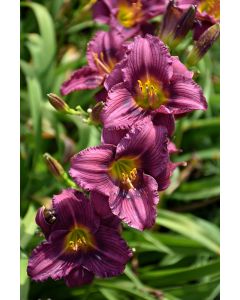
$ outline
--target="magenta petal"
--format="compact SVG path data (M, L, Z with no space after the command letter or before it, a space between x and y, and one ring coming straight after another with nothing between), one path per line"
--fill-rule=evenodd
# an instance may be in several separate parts
M44 215L43 210L44 212L45 207L40 207L37 212L35 220L37 224L41 229L43 233L46 238L47 239L51 231L52 224L48 223L45 218Z
M113 161L115 152L115 145L102 145L95 147L91 147L84 150L75 155L71 160L71 168L69 173L76 183L81 187L86 190L95 190L103 193L104 194L108 195L109 191L113 186L113 184L108 174L108 169L111 162Z
M62 95L66 95L74 91L81 90L90 89L94 89L98 87L102 84L104 77L100 75L98 71L86 66L76 71L71 75L70 79L64 82L61 87L61 93Z
M171 114L160 113L156 113L153 118L153 124L156 126L165 126L168 132L168 135L171 137L173 134L175 130L175 120L173 115Z
M93 19L98 22L101 23L108 24L110 19L110 14L111 12L108 3L108 1L105 2L104 0L98 0L93 6L92 8L93 12Z
M72 268L76 266L76 261L72 260L66 260L63 255L64 254L63 241L67 231L59 231L54 233L54 239L48 242L44 242L35 248L30 256L27 270L28 274L33 280L38 281L43 281L49 278L49 277L55 280L59 280L68 274L72 269Z
M169 154L172 154L181 152L181 149L178 149L175 144L171 141L169 141L168 146L168 150Z
M148 19L158 15L163 14L165 10L167 5L167 1L165 0L146 0L141 2L144 4L143 9L145 13L145 18Z
M189 112L200 109L205 111L207 108L207 103L202 91L199 85L198 85L191 79L179 76L174 76L172 81L170 87L171 94L167 104L166 105L169 110L174 114L181 114Z
M65 282L68 287L76 287L84 285L89 284L92 282L94 278L94 274L91 272L90 272L84 268L83 268L79 266L78 267L72 270L65 278Z
M159 200L158 189L158 185L154 178L148 175L143 174L143 177L141 185L135 189L131 189L128 191L123 191L116 187L113 191L112 189L109 200L110 207L113 213L119 217L122 221L126 223L130 226L137 229L142 230L152 227L154 224L156 216L156 206Z
M176 6L177 6L182 9L188 9L190 5L198 5L200 1L201 0L177 0L176 2Z
M120 275L124 270L126 264L131 256L131 252L126 243L120 236L118 232L114 229L102 225L99 229L95 236L97 245L97 249L86 257L83 262L83 266L96 275L100 277L108 277Z
M127 61L126 57L125 59L123 59L118 63L117 63L112 71L109 75L104 82L104 86L108 92L114 85L115 85L119 83L123 82L123 75L122 70L125 66Z
M101 194L93 191L92 193L91 191L90 198L91 200L94 208L101 220L101 224L106 225L106 226L118 229L119 228L120 220L119 218L114 215L113 214L109 206L109 204L108 197Z
M147 114L142 108L137 105L134 99L129 91L124 87L124 82L116 85L112 88L108 94L108 98L105 106L102 112L102 118L104 126L108 129L125 129L129 128L137 121L144 118Z
M117 145L120 141L126 134L128 131L128 129L118 130L114 130L103 128L102 131L101 142L106 144L110 144Z
M169 163L166 168L162 169L158 176L155 178L158 183L158 190L161 191L162 191L168 188L171 182L170 181L170 177L171 177L173 173L176 168L176 167L181 166L186 166L186 164L185 162L181 162L175 163L169 162Z
M124 80L128 83L130 88L134 89L137 81L143 77L149 74L155 77L164 84L168 84L171 77L173 73L172 62L171 57L167 48L161 40L157 37L152 36L148 34L143 38L139 36L135 37L133 44L130 47L129 55L127 57L127 63L126 68L123 69L124 76Z
M100 222L99 218L97 216L94 212L93 208L90 203L88 199L80 192L76 190L68 188L70 189L63 190L60 194L53 197L53 207L56 213L56 220L52 226L52 230L66 229L70 228L80 223L91 229L92 232L94 232L98 229Z
M167 150L168 136L166 127L159 125L155 127L151 121L141 121L143 122L138 122L120 142L117 147L116 154L116 158L128 155L136 156L140 156L141 166L146 174L148 174L155 178L162 170L166 168L169 162L169 155Z
M189 71L184 64L180 62L179 58L176 56L172 56L173 66L172 64L173 68L173 75L180 75L191 79L193 77L194 73L194 72Z

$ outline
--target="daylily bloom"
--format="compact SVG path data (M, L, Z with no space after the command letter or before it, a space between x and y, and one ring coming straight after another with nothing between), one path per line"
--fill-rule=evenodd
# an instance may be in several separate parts
M158 113L165 114L181 115L199 109L206 110L207 104L200 86L195 83L192 79L193 73L187 70L187 68L181 63L177 57L172 57L167 48L159 38L147 34L145 38L139 36L135 38L133 43L129 45L128 53L122 64L119 63L108 78L108 83L113 81L115 83L108 85L106 83L105 87L110 88L105 106L102 111L102 118L104 126L109 129L123 129L130 128L136 121L150 117L154 118Z
M66 189L60 194L53 197L52 205L53 209L54 219L46 218L45 208L39 209L36 219L37 223L41 228L47 239L34 249L30 257L27 270L30 277L36 281L44 281L50 277L55 280L64 279L67 285L71 287L76 286L80 286L91 282L95 275L101 277L109 277L118 275L122 273L128 260L131 256L131 252L126 243L120 236L116 225L113 226L113 219L107 219L108 216L103 216L101 212L105 209L105 203L86 199L84 195L78 191L71 189ZM97 205L101 205L100 209Z
M116 30L112 30L108 32L102 31L97 32L95 36L89 43L87 49L87 54L88 66L85 66L76 71L71 75L70 79L64 82L61 87L61 94L66 95L77 90L94 89L102 85L104 80L108 75L114 67L117 62L121 60L121 59L124 54L124 49L125 49L123 45L124 39L120 32Z
M161 125L155 125L149 120L145 120L134 125L131 129L120 141L117 145L109 144L104 144L86 149L80 152L73 157L71 161L71 168L69 173L76 183L83 189L98 192L109 197L109 205L113 213L130 226L141 230L149 228L154 224L156 215L156 206L159 200L158 191L166 189L170 182L170 177L174 168L173 164L170 161L167 147L168 139L168 133L166 127Z
M139 32L140 28L142 24L146 24L146 21L154 17L163 13L165 9L167 1L165 0L98 0L93 7L93 16L96 21L103 23L109 24L113 28L117 28L121 30L126 36L130 37Z

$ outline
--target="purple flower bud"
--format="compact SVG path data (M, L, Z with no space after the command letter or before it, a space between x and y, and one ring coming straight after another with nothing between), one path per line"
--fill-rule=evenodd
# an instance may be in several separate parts
M92 108L90 113L90 117L93 122L97 124L101 124L102 123L101 118L101 112L104 106L104 102L102 101L99 102Z
M163 41L171 47L175 47L187 34L192 28L193 26L196 13L196 6L192 5L190 5L187 9L183 9L179 7L174 4L174 1L170 1L167 7L161 27L160 32L160 36Z
M50 104L57 110L59 111L68 112L69 108L69 107L64 100L55 94L53 93L51 93L47 95L49 99Z
M190 65L194 65L198 63L198 62L206 53L212 46L213 44L218 38L220 34L220 27L219 23L216 23L216 24L207 29L200 37L195 43L187 58L187 64Z
M47 166L52 174L57 177L60 178L65 172L61 164L49 154L47 153L46 152L43 156L47 165Z

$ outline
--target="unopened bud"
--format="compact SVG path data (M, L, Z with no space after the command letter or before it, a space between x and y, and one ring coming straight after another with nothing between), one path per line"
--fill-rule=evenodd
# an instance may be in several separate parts
M188 32L192 29L194 23L196 12L196 6L192 5L191 5L188 10L184 13L183 14L177 24L177 28L176 29L174 38L178 40L180 40L186 36Z
M62 177L65 172L61 164L49 154L47 153L46 152L43 156L47 165L48 168L53 175L59 178L63 178Z
M64 112L68 112L69 111L69 107L66 103L65 101L55 94L51 93L47 95L49 99L50 104L57 110L60 111Z
M182 10L174 5L174 1L172 0L170 0L165 12L161 26L160 31L160 37L163 41L164 43L170 45L174 38L174 33L178 22L181 17L182 11Z
M216 24L207 29L200 37L198 41L196 42L195 43L187 58L187 64L190 65L196 65L199 61L206 53L212 46L213 44L218 38L220 34L220 26L217 22Z
M98 102L92 109L91 114L90 112L90 117L93 122L97 124L101 124L102 123L101 118L101 112L104 106L104 102L102 101Z

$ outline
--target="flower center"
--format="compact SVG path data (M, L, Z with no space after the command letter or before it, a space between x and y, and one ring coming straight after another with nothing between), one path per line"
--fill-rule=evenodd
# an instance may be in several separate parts
M139 160L135 157L123 157L112 163L109 169L109 173L112 178L119 183L121 187L128 190L130 189L134 189L138 179L138 169L140 165Z
M155 109L160 107L161 105L166 103L168 98L167 93L163 88L160 82L152 78L146 78L148 79L138 80L138 84L136 88L137 94L135 99L138 105L143 108L146 109Z
M93 236L90 232L89 229L81 225L81 227L74 227L67 236L66 239L66 250L72 252L76 252L80 250L82 251L86 251L92 248L94 248L94 240Z
M116 59L115 61L113 58L109 58L107 63L106 61L105 61L103 52L100 53L100 56L98 53L94 53L93 51L92 55L95 63L100 73L105 73L109 74L112 70L114 67L116 63Z
M123 0L124 1L120 1L118 15L117 13L117 18L120 23L125 27L128 28L133 26L137 23L141 21L142 17L142 7L141 0L139 0L135 1L137 2L129 3L129 1Z
M217 21L220 17L220 0L201 0L200 5L199 3L198 9L201 13L204 12L208 13L206 14L213 16Z

